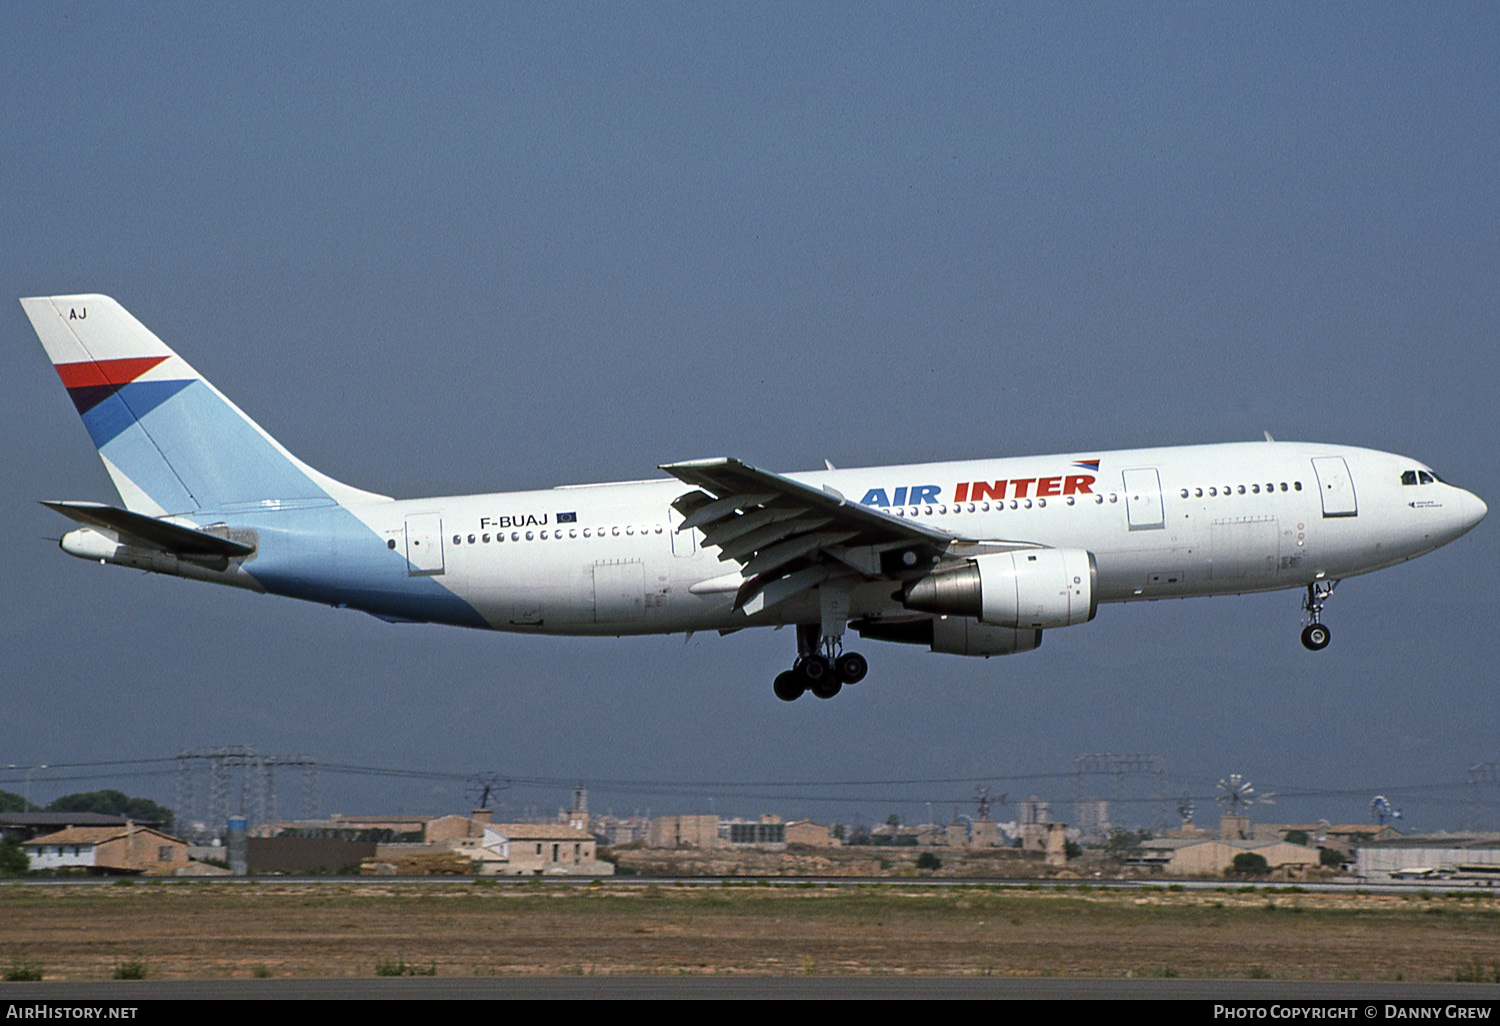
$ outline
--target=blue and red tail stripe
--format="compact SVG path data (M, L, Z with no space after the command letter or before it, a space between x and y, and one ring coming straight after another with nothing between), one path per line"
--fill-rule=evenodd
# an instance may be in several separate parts
M80 415L86 414L95 407L166 360L166 356L145 357L83 362L56 365L56 371Z

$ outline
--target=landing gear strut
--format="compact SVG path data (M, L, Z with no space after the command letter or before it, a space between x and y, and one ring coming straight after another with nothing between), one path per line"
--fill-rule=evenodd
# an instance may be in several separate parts
M776 676L773 687L776 696L784 701L794 701L807 691L821 699L833 698L847 685L853 685L863 680L868 671L868 662L860 653L842 651L841 637L823 635L819 624L801 624L797 628L799 654L791 669Z
M1307 623L1301 633L1301 643L1310 651L1319 651L1328 646L1331 639L1331 630L1321 622L1321 612L1324 604L1331 595L1338 581L1320 580L1309 583L1302 607L1306 614Z

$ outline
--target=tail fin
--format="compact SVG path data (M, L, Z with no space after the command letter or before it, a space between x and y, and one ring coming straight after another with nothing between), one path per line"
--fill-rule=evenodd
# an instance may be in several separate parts
M300 462L113 299L99 294L21 299L21 303L84 422L127 509L149 515L378 500L386 498L336 482Z

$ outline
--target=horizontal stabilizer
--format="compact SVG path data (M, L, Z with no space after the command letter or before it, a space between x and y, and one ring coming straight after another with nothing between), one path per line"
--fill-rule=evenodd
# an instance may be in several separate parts
M138 542L182 556L219 556L229 558L244 557L256 551L254 546L204 531L175 524L137 513L99 503L83 502L44 501L42 504L86 526L103 529L119 535L122 541Z

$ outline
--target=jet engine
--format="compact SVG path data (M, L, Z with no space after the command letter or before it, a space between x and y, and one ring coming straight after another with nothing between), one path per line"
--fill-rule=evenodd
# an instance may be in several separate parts
M941 569L904 587L901 597L902 604L910 610L976 619L981 625L1024 630L1038 630L1072 625L1092 620L1096 611L1095 583L1097 571L1093 554L1082 549L1026 549L972 556L958 566Z
M855 621L851 625L862 637L895 642L926 645L935 653L988 657L1030 651L1040 646L1043 631L992 626L980 623L973 618L950 615L939 615L915 620L889 621L871 620Z

